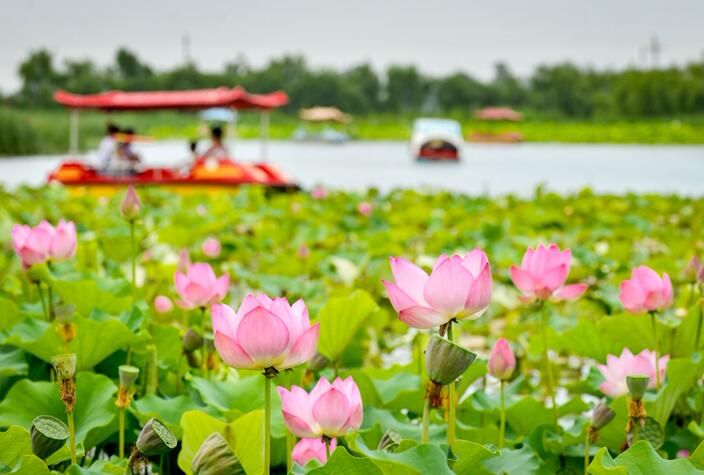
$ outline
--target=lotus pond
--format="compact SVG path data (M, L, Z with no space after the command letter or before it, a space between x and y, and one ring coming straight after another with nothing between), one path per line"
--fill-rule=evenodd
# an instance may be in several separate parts
M44 187L0 192L0 473L49 474L199 473L402 474L704 473L704 394L701 346L703 268L693 257L704 254L704 199L654 195L596 195L589 191L564 197L538 189L531 199L474 197L440 192L343 193L325 189L284 194L251 187L231 194L175 195L159 189L137 189L142 204L124 197L125 189L112 197L70 196L64 188Z

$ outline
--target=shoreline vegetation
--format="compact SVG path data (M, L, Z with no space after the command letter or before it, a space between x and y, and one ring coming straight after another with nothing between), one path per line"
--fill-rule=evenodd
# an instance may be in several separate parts
M489 123L478 121L466 116L449 115L462 123L465 138L476 132L486 133L517 132L523 135L524 142L643 144L704 144L704 116L695 116L684 119L620 120L569 120L531 119L518 123ZM0 156L63 153L68 150L69 130L69 113L62 109L36 110L32 109L6 108L0 112ZM149 136L157 140L207 138L207 128L195 113L163 112L106 114L101 112L82 111L79 120L81 151L90 150L97 146L107 121L113 121L121 125L133 127L141 134ZM355 140L394 140L405 141L410 139L412 121L416 116L386 115L356 116L354 122L343 129ZM303 125L300 120L284 113L274 112L271 117L269 135L272 140L289 140L297 128ZM260 135L258 114L245 112L239 115L236 131L228 130L229 138L257 139Z

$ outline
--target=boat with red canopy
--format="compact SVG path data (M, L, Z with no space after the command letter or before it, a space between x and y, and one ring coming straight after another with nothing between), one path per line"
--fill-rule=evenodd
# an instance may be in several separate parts
M97 110L107 112L163 110L202 110L217 108L260 111L261 117L262 158L256 163L239 162L230 157L218 158L196 158L187 169L146 166L128 175L119 176L91 165L79 159L70 159L62 163L49 176L48 180L73 187L110 188L129 184L166 186L183 190L193 190L203 187L210 188L223 188L251 184L280 188L297 188L293 180L276 166L266 162L269 115L270 111L288 103L288 96L282 91L265 94L252 94L239 87L231 88L221 88L175 91L154 91L134 92L112 91L89 95L75 94L61 90L55 92L53 100L71 110L70 145L70 154L78 154L78 126L80 110Z

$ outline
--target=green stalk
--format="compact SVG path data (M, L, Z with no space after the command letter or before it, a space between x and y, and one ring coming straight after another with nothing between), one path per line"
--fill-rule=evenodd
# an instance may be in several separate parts
M48 285L47 290L48 310L49 320L52 321L54 320L55 316L53 304L53 293L51 285Z
M499 443L499 447L501 450L504 446L506 417L505 416L505 384L504 380L500 380L500 424Z
M270 475L270 434L271 412L271 396L270 377L265 374L265 383L264 420L264 459L265 475Z
M119 428L119 457L124 459L124 454L125 440L124 436L125 428L125 413L124 408L118 408Z
M292 458L291 454L294 446L294 438L293 434L289 431L286 432L287 452L287 473L290 473L293 465Z
M208 364L206 338L205 340L206 332L206 324L207 326L206 317L206 308L201 306L201 330L203 342L202 347L202 368L206 379L208 379Z
M584 471L585 475L588 474L588 469L590 461L590 456L589 452L590 448L590 440L589 431L588 429L585 438L585 442L584 463Z
M67 419L69 431L69 441L71 457L71 464L77 464L76 448L75 435L75 431L74 416L72 411L67 413Z
M429 443L429 427L430 405L430 399L426 397L424 404L422 420L421 443Z
M654 342L655 360L656 382L656 391L659 390L660 386L659 357L658 344L657 331L656 316L655 312L650 312Z
M549 356L547 333L547 318L549 310L546 304L542 302L541 321L540 323L543 347L543 357L546 373L546 383L548 394L551 400L552 405L553 421L556 429L558 425L558 410L556 402L552 367L550 363Z
M41 283L37 280L36 285L43 312L44 315L47 320L50 320L50 317L47 311L47 307L44 298L43 293L41 287Z
M134 305L136 301L136 264L135 241L135 237L134 220L130 220L130 234L131 256L131 268L132 290L132 300Z
M447 441L449 445L453 444L456 438L455 433L456 405L456 384L454 380L449 386L448 418L447 437ZM449 341L453 342L452 320L447 325L447 336Z
M330 456L330 444L331 440L329 437L325 436L323 436L324 444L325 442L326 452L326 464L328 460L329 462Z
M699 349L701 333L702 325L704 318L704 307L700 301L699 305L697 330L694 349L695 353Z

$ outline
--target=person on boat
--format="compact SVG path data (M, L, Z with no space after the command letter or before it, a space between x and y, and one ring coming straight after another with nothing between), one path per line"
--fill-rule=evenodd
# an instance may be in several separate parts
M117 136L120 130L118 126L113 123L108 122L106 126L106 132L104 137L102 138L97 151L97 162L100 169L106 170L111 167L111 163L116 156L118 145L117 140Z
M212 158L214 159L225 158L229 156L229 152L223 142L224 131L222 127L216 124L215 126L211 127L211 139L212 143L210 147L202 154L201 158L204 159Z
M117 148L117 157L115 171L120 173L135 174L137 166L141 161L141 157L134 151L132 144L135 138L136 133L133 128L125 128L122 132L120 141Z

